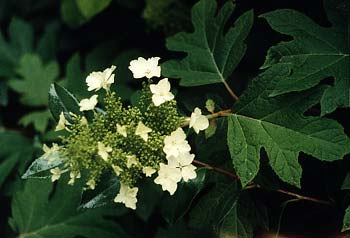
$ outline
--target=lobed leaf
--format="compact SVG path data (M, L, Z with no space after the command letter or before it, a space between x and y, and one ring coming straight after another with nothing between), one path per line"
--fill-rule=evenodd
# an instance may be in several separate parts
M18 237L29 238L45 237L56 238L66 237L64 238L83 237L90 238L101 237L108 238L129 237L120 226L111 220L106 219L106 216L113 217L114 210L98 209L93 209L82 212L76 210L81 198L82 188L82 184L77 184L73 186L67 186L67 178L61 178L57 187L53 191L53 184L48 180L41 180L31 179L26 181L24 190L16 193L12 201L12 216L10 219L11 228L18 234Z
M308 116L304 116L303 113L318 102L324 91L325 87L317 87L299 93L282 95L277 97L269 97L270 93L274 90L275 86L290 73L290 69L288 65L284 64L279 64L270 68L253 80L251 84L237 102L234 109L235 114L229 117L227 140L233 164L237 173L241 180L243 186L253 180L259 169L260 149L264 148L268 155L271 167L282 180L295 186L300 187L300 180L302 172L302 168L298 162L298 156L301 151L321 160L326 161L341 160L345 154L350 152L350 142L348 137L344 133L342 126L334 120L324 118Z
M347 42L347 33L346 18L339 21L341 14L334 12L328 7L327 9L329 17L333 24L331 28L320 26L304 15L296 11L288 9L284 9L278 10L261 15L269 24L273 29L284 34L292 36L293 40L286 42L282 42L270 48L264 64L263 68L269 67L277 63L285 63L289 64L292 70L290 74L285 76L285 80L282 80L276 84L274 90L270 92L270 96L275 96L294 91L300 91L308 89L315 86L322 80L328 77L334 77L334 86L330 87L325 90L321 99L321 103L322 115L333 112L337 107L350 107L350 103L349 52L349 46ZM331 3L336 5L340 1L336 1ZM330 1L326 1L326 5L330 5Z
M246 49L246 45L244 41L248 34L253 24L253 12L251 11L245 13L236 20L234 27L230 27L227 32L224 32L225 25L233 11L234 6L231 2L227 2L220 10L217 10L217 4L215 0L200 0L192 9L192 21L194 28L194 33L189 33L181 32L167 39L166 45L169 50L188 53L183 60L171 60L162 64L162 75L172 78L181 78L180 85L185 86L196 86L216 83L225 82L241 60L245 53Z

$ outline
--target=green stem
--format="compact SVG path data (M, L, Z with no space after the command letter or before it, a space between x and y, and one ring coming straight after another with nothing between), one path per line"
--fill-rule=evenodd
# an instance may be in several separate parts
M228 109L224 110L214 113L207 115L205 116L210 120L215 119L215 118L228 116L232 115L232 111L231 109ZM181 127L185 127L189 125L190 121L190 117L186 117L181 125Z

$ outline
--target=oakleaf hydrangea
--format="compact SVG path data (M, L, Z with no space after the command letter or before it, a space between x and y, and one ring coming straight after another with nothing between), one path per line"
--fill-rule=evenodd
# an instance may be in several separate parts
M95 189L104 173L110 173L118 177L120 184L120 190L113 201L117 203L123 203L127 208L136 209L138 188L137 186L141 178L150 177L166 191L173 195L176 191L180 181L186 182L197 177L196 168L192 163L195 157L187 140L183 128L184 122L189 122L189 126L197 133L207 128L209 123L207 117L203 115L200 109L196 108L189 119L180 115L177 109L177 104L171 91L171 85L167 78L158 80L153 77L160 77L161 68L158 64L159 56L147 59L141 57L131 61L129 67L135 78L147 77L147 81L142 84L142 91L139 103L139 107L123 105L121 98L109 88L114 81L116 65L99 72L92 72L87 76L86 81L89 91L97 91L104 88L105 93L101 101L104 108L96 110L98 95L93 95L89 98L82 99L79 104L82 115L60 113L57 130L66 130L66 134L61 137L61 145L54 144L51 148L44 144L43 149L45 153L43 156L50 164L52 155L58 153L64 164L51 169L51 181L59 180L63 173L68 172L70 179L68 184L74 185L75 181L82 178L81 173L87 174L86 181L86 189ZM89 117L84 116L85 111L92 111Z

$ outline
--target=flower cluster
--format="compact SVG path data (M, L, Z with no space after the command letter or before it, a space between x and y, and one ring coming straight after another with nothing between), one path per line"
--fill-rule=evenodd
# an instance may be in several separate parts
M153 77L160 77L161 69L158 65L159 57L154 57L147 60L141 57L130 62L129 68L133 74L134 78L148 78L147 82L143 84L142 94L140 98L139 107L129 106L125 107L115 92L111 92L110 87L115 79L114 71L116 67L112 66L101 72L91 72L86 79L88 91L96 91L103 89L107 92L103 98L105 111L94 109L98 103L98 94L93 95L89 98L83 99L79 103L81 115L61 112L56 130L66 130L69 134L62 137L62 146L55 144L50 148L45 145L43 157L47 159L47 163L52 163L57 157L58 152L64 163L50 170L52 182L58 180L63 173L69 172L70 179L68 184L73 185L76 179L81 178L81 172L87 171L86 189L94 189L97 185L102 174L110 172L119 178L120 184L120 190L114 201L118 203L124 203L127 208L136 209L138 186L138 181L143 177L151 177L157 173L154 180L155 183L161 185L164 191L168 191L171 195L175 193L178 183L182 180L186 182L196 177L196 167L192 165L195 155L191 153L191 147L186 139L186 135L181 126L187 121L196 133L207 128L209 124L207 117L203 115L199 108L195 108L190 118L186 119L178 114L175 98L171 91L171 86L167 78L160 79L155 84ZM94 110L93 119L88 121L84 115L85 111Z

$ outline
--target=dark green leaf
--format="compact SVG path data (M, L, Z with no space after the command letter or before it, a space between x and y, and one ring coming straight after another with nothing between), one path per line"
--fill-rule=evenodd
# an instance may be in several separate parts
M114 209L91 209L84 212L77 211L77 207L81 199L82 187L79 183L74 186L68 186L66 178L61 179L53 192L53 184L48 180L39 180L33 179L27 180L24 190L16 193L12 201L12 216L10 223L20 238L36 238L40 237L61 238L63 237L68 238L80 237L93 238L99 237L108 238L129 237L118 224L106 219L105 216L114 216Z
M197 177L194 179L187 182L183 182L178 185L179 186L175 194L171 196L167 194L163 200L161 206L161 213L167 222L171 224L175 223L182 217L187 213L193 201L200 191L203 189L205 180L206 171L205 167L197 170Z
M60 113L63 112L65 113L65 116L69 117L69 112L71 112L77 115L82 115L82 113L80 110L79 103L77 99L69 91L55 83L51 85L49 92L49 107L52 114L56 121L58 121Z
M37 158L29 167L22 177L23 179L32 178L47 178L51 176L49 172L49 170L55 167L62 165L62 164L64 160L60 157L58 153L54 153L50 156L46 158L42 157ZM53 162L49 163L49 161L50 160Z
M278 176L284 181L293 185L300 187L300 181L302 169L298 161L298 153L302 151L324 161L330 161L339 160L350 151L350 142L348 137L344 133L343 129L340 124L333 120L318 117L304 116L303 113L318 102L323 93L324 87L318 87L299 93L282 95L278 97L271 98L269 95L274 89L277 83L289 74L289 67L285 64L281 64L270 68L255 79L235 105L234 112L236 113L229 117L229 124L227 136L227 141L230 151L234 167L244 186L252 180L256 175L259 169L259 163L260 151L262 147L266 150L270 161L270 165Z
M0 155L0 187L16 166L18 173L23 173L25 168L31 160L34 150L32 141L25 137L17 133L11 132L0 132L0 148L1 146Z
M173 78L181 78L180 85L185 86L194 86L225 82L241 60L245 53L246 49L246 45L243 41L247 36L253 23L253 12L251 11L245 13L237 19L233 27L229 28L227 32L224 32L224 28L234 8L233 2L227 2L218 12L216 0L200 0L192 9L192 20L194 28L194 33L179 33L174 36L167 39L167 48L173 51L186 52L187 56L181 60L172 60L167 62L162 65L162 71L163 75Z
M97 208L105 206L112 204L114 199L118 193L119 192L120 184L118 179L114 176L113 179L109 179L105 187L101 192L97 192L97 194L86 200L82 201L82 203L79 207L79 208L86 209L90 209ZM100 189L101 185L104 185L100 183L97 189Z
M341 189L343 190L350 189L350 171L346 176L343 182Z
M160 187L160 186L154 183L153 179L143 179L138 186L139 187L139 191L137 197L138 200L137 205L136 213L138 217L140 217L143 221L147 221L152 214L159 203L163 194L163 192Z
M253 218L250 214L256 209L251 203L249 206L245 205L246 199L240 199L241 191L238 183L220 175L215 175L212 182L214 183L212 188L199 201L191 211L190 216L190 226L195 228L214 232L217 235L212 237L233 237L252 238L253 234L253 229L256 224L257 218Z
M264 67L269 67L274 64L280 62L290 64L292 70L290 74L286 75L285 79L276 84L274 90L270 92L270 96L274 96L293 91L300 91L305 90L314 86L327 77L333 77L335 80L334 86L326 89L321 99L322 115L332 112L338 107L350 107L349 95L350 89L349 66L349 47L347 41L347 32L346 17L341 21L333 22L333 26L329 28L320 26L304 15L296 11L287 9L283 9L267 13L262 15L274 30L293 37L293 41L282 42L271 48L268 53ZM334 12L336 19L341 16L338 12ZM329 11L330 20L335 20ZM332 1L333 5L340 1Z

